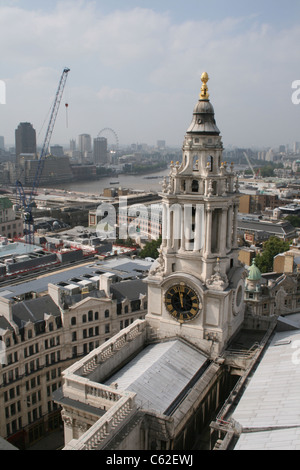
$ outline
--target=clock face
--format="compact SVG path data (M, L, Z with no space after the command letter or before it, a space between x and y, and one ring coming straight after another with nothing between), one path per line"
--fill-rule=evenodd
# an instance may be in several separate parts
M195 318L196 315L198 314L202 307L202 304L200 299L196 292L188 286L183 284L178 284L173 286L168 289L165 295L165 302L166 308L169 314L181 322L189 321Z

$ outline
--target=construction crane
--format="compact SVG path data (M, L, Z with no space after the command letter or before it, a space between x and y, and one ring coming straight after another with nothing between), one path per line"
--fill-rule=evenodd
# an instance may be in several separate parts
M19 195L21 205L23 209L25 239L30 245L34 244L34 220L32 212L32 202L42 174L46 157L48 155L49 151L50 142L55 123L62 97L68 74L70 69L65 67L60 78L60 79L51 113L51 114L42 149L40 154L36 171L32 188L28 196L26 196L22 183L18 179L16 182L16 188Z
M246 152L243 152L244 155L246 159L253 174L253 178L256 179L257 175L255 172L253 167L248 156Z

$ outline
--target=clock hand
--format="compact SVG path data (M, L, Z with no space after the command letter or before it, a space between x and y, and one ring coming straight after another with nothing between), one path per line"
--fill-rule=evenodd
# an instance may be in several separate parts
M184 294L180 293L180 300L181 306L183 309L183 295Z

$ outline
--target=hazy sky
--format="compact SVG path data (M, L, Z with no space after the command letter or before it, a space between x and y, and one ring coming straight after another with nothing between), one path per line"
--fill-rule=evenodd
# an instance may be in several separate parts
M14 144L14 132L20 121L30 121L37 131L39 144L43 142L50 110L62 71L65 66L71 68L51 144L65 144L82 133L89 133L94 139L103 128L112 128L118 135L120 144L141 143L156 144L157 140L164 139L169 146L181 146L200 92L202 71L207 71L210 77L209 91L225 146L231 145L261 147L275 146L300 141L300 106L292 103L292 82L300 79L300 1L254 0L94 0L0 0L0 48L1 54L0 79L6 83L6 104L0 104L0 135L4 135L6 145ZM68 102L68 123L64 103ZM114 143L111 135L107 134L108 140Z

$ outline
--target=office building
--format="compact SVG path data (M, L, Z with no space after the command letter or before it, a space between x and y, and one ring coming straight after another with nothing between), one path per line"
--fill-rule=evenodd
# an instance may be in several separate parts
M107 139L103 137L98 137L94 139L93 156L94 163L97 165L102 165L108 163L108 162Z
M20 162L20 154L32 154L36 155L37 150L36 145L36 132L31 123L27 122L21 122L15 132L15 136L16 158L16 165L18 169Z

